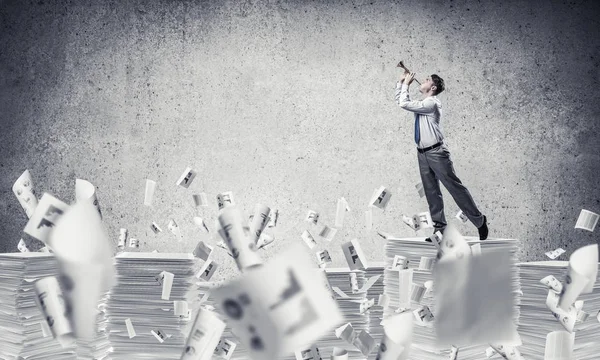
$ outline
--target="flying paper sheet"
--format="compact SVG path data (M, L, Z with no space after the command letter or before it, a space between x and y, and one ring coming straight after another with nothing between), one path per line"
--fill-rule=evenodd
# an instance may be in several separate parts
M121 228L119 234L118 245L117 245L119 249L123 249L126 246L127 242L128 234L128 230L124 228Z
M256 360L274 360L285 354L291 354L307 344L313 343L343 319L337 305L324 285L323 274L311 265L310 257L298 243L263 266L253 268L243 274L240 279L213 290L212 294L229 319L229 324L239 340L247 347L251 357Z
M203 266L196 276L200 279L202 279L205 281L210 281L210 280L216 271L218 267L217 263L210 259L205 262Z
M264 230L267 226L269 220L271 209L265 205L257 204L255 206L253 219L249 227L250 227L249 241L257 244Z
M561 248L557 248L557 249L545 253L549 258L553 260L560 256L561 255L566 252L565 250Z
M204 243L204 241L199 241L195 248L192 254L196 257L204 260L207 261L213 250L213 247Z
M573 352L574 340L575 334L570 333L566 331L555 331L547 334L546 339L544 360L571 360L573 356Z
M593 232L598 222L600 215L590 211L582 209L579 216L575 226L576 229L583 229L588 231Z
M350 281L352 293L357 293L358 291L358 285L357 274L354 272L353 272L349 274Z
M226 339L221 339L218 344L216 348L215 347L214 355L223 359L228 360L231 358L237 346L238 345L234 342Z
M333 261L332 260L327 250L324 250L317 252L316 255L319 267L323 268L327 267L325 266Z
M75 187L76 199L77 202L81 202L85 201L90 203L96 208L100 215L100 218L102 218L102 214L97 197L96 188L93 184L88 181L81 179L76 179Z
M232 191L227 191L217 195L217 201L218 209L221 210L228 206L234 206L235 204L233 193Z
M17 247L20 252L30 252L29 248L26 245L24 240L22 239L20 239L20 240Z
M598 268L598 245L594 244L579 248L571 254L569 261L568 271L558 305L561 309L567 311L580 294L591 293L597 276Z
M569 333L573 332L575 323L577 318L577 311L574 306L570 306L567 310L564 310L558 306L560 299L560 294L556 293L551 290L549 290L546 301L546 305L553 315L559 322Z
M196 225L205 232L209 234L209 230L203 219L199 217L194 217L193 220Z
M425 191L422 183L420 182L415 185L415 186L418 192L420 198L421 198L425 197Z
M112 259L112 244L96 208L88 202L83 202L72 205L58 221L55 228L50 235L50 243L57 258L61 275L61 281L64 285L66 297L72 309L71 319L74 331L77 337L83 339L90 339L96 334L96 325L97 305L101 294L109 290L116 282L114 265Z
M368 205L371 205L384 210L387 206L391 197L392 193L387 189L383 186L379 187L381 188L375 190L370 201Z
M37 296L36 301L53 335L64 348L74 343L74 339L70 320L67 316L67 304L64 298L58 282L55 277L48 277L37 280L34 284L34 289Z
M384 320L382 324L384 328L384 334L382 338L377 357L377 360L407 360L409 355L412 341L413 329L413 316L409 313L400 313Z
M318 347L315 345L310 346L312 347L299 351L295 352L295 356L296 360L322 360Z
M32 237L53 247L50 236L51 233L56 224L67 210L69 206L60 200L47 193L44 193L40 201L25 227L24 232Z
M239 269L243 271L246 269L262 264L260 257L256 251L257 247L255 243L249 237L250 230L248 226L245 226L245 222L240 210L233 205L230 205L223 208L218 220L221 227L219 233L225 242L231 253Z
M202 192L200 194L196 194L192 195L194 202L195 206L198 207L202 206L203 207L208 207L208 202L207 198L206 193Z
M329 360L348 360L348 354L347 350L338 347L334 347L332 351L331 359Z
M561 293L562 291L563 286L561 282L552 275L549 275L540 280L541 283L545 285L550 289L551 289L557 293Z
M364 269L368 266L367 262L366 257L360 246L358 239L354 239L349 242L342 244L342 249L347 262L349 266L350 270L359 270Z
M129 338L132 338L136 336L136 332L135 331L132 323L129 317L125 321L126 326Z
M19 178L15 182L13 185L12 190L26 214L28 218L31 218L38 204L38 200L35 194L32 177L29 170L25 170Z
M325 225L321 231L319 235L321 237L328 241L332 241L337 232L337 230L336 228L332 228L326 225Z
M170 220L167 226L170 231L177 237L178 241L183 241L183 239L181 231L178 225L174 219L170 219Z
M511 286L510 253L503 251L491 251L478 256L469 256L452 260L445 255L437 264L434 273L434 285L436 289L436 332L439 344L452 344L459 347L491 342L511 343L514 339L516 332L516 327L513 323L514 297ZM448 239L445 233L444 240Z
M313 237L308 230L304 230L302 234L301 233L301 237L306 245L311 249L315 246L317 245L316 241Z
M348 208L348 204L344 198L339 198L337 204L336 214L335 227L339 228L343 227L343 225L345 214Z
M156 182L152 180L148 179L146 179L145 191L144 204L146 206L151 206L153 201L155 191L156 187Z
M462 210L459 210L455 217L463 223L465 223L469 220L467 216L464 214Z
M209 310L203 307L200 307L189 335L187 339L185 347L181 356L180 360L210 360L215 352L220 339L226 325L221 319Z
M182 174L178 180L177 179L176 185L180 186L187 189L190 185L198 173L190 167L187 167Z

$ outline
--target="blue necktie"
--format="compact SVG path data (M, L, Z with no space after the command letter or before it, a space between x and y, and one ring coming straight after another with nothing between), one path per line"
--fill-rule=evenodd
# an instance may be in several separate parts
M419 118L419 114L417 113L415 113L415 141L418 145L419 143L420 139L420 135Z

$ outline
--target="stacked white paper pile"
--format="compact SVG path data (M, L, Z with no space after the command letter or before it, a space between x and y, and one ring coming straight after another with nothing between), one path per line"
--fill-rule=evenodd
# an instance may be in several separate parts
M544 359L544 352L547 334L553 331L564 331L565 329L555 318L546 305L546 299L549 291L548 287L539 281L549 275L553 275L556 279L564 284L569 261L542 261L536 262L519 263L523 295L521 301L521 313L519 331L523 344L520 348L521 353L525 358L533 360ZM582 310L589 314L589 318L582 322L577 321L574 327L575 339L574 337L573 359L582 360L598 359L600 352L600 324L596 316L600 308L600 281L596 281L592 293L579 295L577 299L584 301Z
M115 257L117 276L117 283L110 291L106 307L108 336L112 347L109 356L113 359L180 359L191 324L198 307L198 290L195 285L194 268L197 262L192 254L160 253L120 253ZM168 300L163 299L163 286L155 279L163 272L174 274ZM186 301L191 311L191 318L181 317L174 314L174 300ZM126 324L128 318L136 335L130 338ZM160 334L163 334L163 342L159 342ZM166 275L163 283L168 282Z
M0 308L0 359L76 359L76 346L64 348L55 340L50 332L44 334L42 328L46 321L36 302L36 296L33 283L39 279L51 276L58 276L58 267L56 260L52 254L35 252L27 252L23 253L8 253L0 254Z
M347 268L329 268L325 269L325 273L331 287L338 288L350 298L343 298L337 293L333 292L339 308L344 318L344 322L340 326L349 322L357 333L363 330L368 330L369 322L369 311L360 315L360 302L366 300L366 293L353 293L350 278L351 272L356 274L359 287L366 282L365 272L360 270L353 271ZM316 344L323 359L330 358L333 347L343 348L347 350L349 359L365 359L366 357L354 346L336 337L334 330L321 338ZM373 349L372 353L377 351Z
M385 262L373 262L369 261L368 266L365 271L365 281L368 279L379 275L378 280L367 290L366 297L368 299L374 299L375 304L369 311L369 323L368 328L371 335L376 341L378 344L385 332L381 323L384 317L384 308L378 305L380 295L384 294L384 276ZM377 348L369 354L368 359L375 359L377 356Z
M105 293L100 299L98 305L97 326L96 336L91 341L77 340L77 356L79 360L99 360L106 359L110 350L110 344L106 328L108 324L106 314L106 304L108 297L108 293Z
M384 312L384 317L389 317L402 305L399 301L407 295L400 293L400 271L391 269L396 255L403 256L409 260L408 269L412 271L412 283L422 286L433 282L434 278L432 270L419 270L421 257L436 258L437 250L433 243L425 241L425 238L401 238L388 236L385 247L386 261L386 267L384 271L384 291L390 300L390 305ZM409 359L414 360L445 360L449 358L452 344L437 344L434 325L424 326L415 319L413 330L413 341ZM482 252L490 251L498 249L506 250L511 253L511 263L512 285L516 300L514 311L514 322L518 325L519 313L519 296L520 288L516 252L518 248L518 240L510 239L490 239L481 241L473 237L464 237L470 246L480 244ZM459 359L464 360L485 358L485 351L489 344L483 344L476 346L463 347L459 349ZM425 294L420 302L410 302L410 312L415 311L421 306L427 306L433 314L435 319L436 310L434 302L435 287L431 287Z

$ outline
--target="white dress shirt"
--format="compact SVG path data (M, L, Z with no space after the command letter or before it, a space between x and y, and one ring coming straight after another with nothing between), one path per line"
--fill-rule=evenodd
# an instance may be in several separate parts
M395 99L399 106L404 109L418 114L419 118L420 141L417 145L418 148L425 148L433 145L439 142L443 141L444 137L442 133L442 127L440 123L442 115L442 105L440 100L435 96L430 96L422 100L415 100L411 101L409 97L407 84L398 82L396 85L395 95Z

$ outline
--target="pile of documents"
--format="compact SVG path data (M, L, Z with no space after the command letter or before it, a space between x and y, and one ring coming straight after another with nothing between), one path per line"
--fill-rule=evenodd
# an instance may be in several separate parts
M436 340L435 321L436 309L434 300L435 290L433 284L434 277L433 270L436 262L438 250L433 242L427 242L425 238L401 238L387 235L385 248L384 293L389 299L389 305L384 311L384 317L389 318L392 314L408 311L414 313L413 341L410 353L409 359L420 360L448 359L452 351L452 344L438 344ZM518 325L519 313L519 296L520 288L516 254L519 241L510 239L489 239L485 241L480 241L473 237L464 237L470 246L480 246L482 252L497 250L504 250L510 252L511 266L511 281L513 292L517 300L514 305L513 322ZM460 347L458 359L483 359L488 344Z
M369 309L369 333L378 340L384 333L381 323L384 317L384 306L386 301L383 299L384 304L381 305L380 296L384 294L384 276L385 262L369 262L369 266L365 269L365 280L378 276L377 280L373 284L366 292L366 299L374 299L374 306Z
M23 253L6 253L0 254L0 317L0 359L77 359L76 348L73 344L63 348L53 336L41 311L36 302L37 298L34 288L34 282L39 279L58 275L58 266L55 258L52 254L36 252L27 252Z
M107 358L110 350L110 344L106 330L108 323L105 311L108 297L108 293L105 293L98 302L98 313L96 322L97 324L97 331L94 338L90 341L86 341L82 339L77 339L77 358L80 360L101 360Z
M368 300L365 293L353 292L353 287L351 279L351 274L356 274L357 285L361 286L366 282L365 272L361 270L351 270L347 268L331 268L325 269L325 274L332 289L340 311L344 319L342 325L349 323L356 332L361 332L363 329L368 331L369 321L369 310L361 314L361 304ZM365 356L354 346L337 337L334 331L332 331L320 339L316 344L323 359L330 358L333 347L342 348L348 350L348 359L365 359ZM375 349L371 354L376 353ZM375 339L376 343L379 340Z
M110 290L106 307L108 336L112 347L109 356L113 359L180 359L184 348L186 339L199 306L199 292L195 284L194 270L197 261L192 254L162 253L125 253L118 254L115 258L117 277L117 284Z
M541 261L535 262L520 263L521 287L523 293L521 301L521 312L519 330L523 344L520 348L522 355L527 359L535 360L544 358L544 352L548 333L556 331L565 331L565 329L553 315L546 305L546 301L550 288L539 280L551 275L564 285L569 261ZM600 308L600 282L596 281L592 293L578 295L577 301L583 301L582 311L590 317L585 316L579 317L574 326L574 336L573 359L584 360L598 359L600 351L600 342L598 338L600 331L600 322L596 317Z

